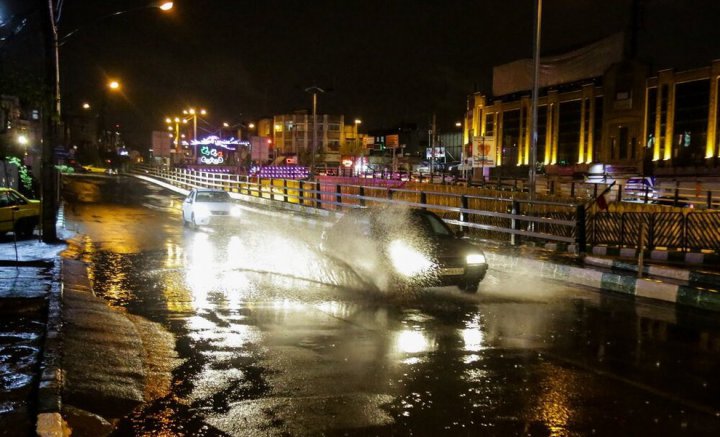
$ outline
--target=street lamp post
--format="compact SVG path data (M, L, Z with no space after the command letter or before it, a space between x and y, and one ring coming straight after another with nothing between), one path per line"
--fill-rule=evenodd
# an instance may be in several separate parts
M57 190L56 175L53 163L54 150L58 137L58 126L61 114L60 70L59 66L60 58L59 47L67 42L69 38L82 28L77 28L60 38L58 34L59 18L56 14L55 0L38 0L38 4L46 11L42 12L46 74L45 78L47 90L51 90L46 97L46 109L43 119L43 139L41 151L41 224L42 242L52 243L57 241L56 219L57 201L59 197ZM98 18L95 22L100 21L138 9L158 8L164 11L172 9L173 3L168 1L160 3L154 2L146 6L117 12Z
M531 155L529 169L529 197L531 201L535 199L536 179L537 143L537 137L538 99L540 51L541 24L542 16L542 0L536 0L535 6L536 18L535 22L533 68L534 66L533 84L531 110Z
M181 153L181 144L180 123L187 123L187 119L175 116L177 117L169 117L164 120L168 125L168 129L174 133L175 154ZM170 162L174 161L172 158Z
M188 118L193 120L193 161L197 161L197 143L196 145L197 137L197 123L198 113L201 115L206 115L207 111L204 109L199 110L201 111L197 111L193 108L183 110L183 114L187 116Z
M355 143L354 152L356 156L356 160L357 158L357 154L359 153L361 160L361 162L364 156L363 150L361 150L360 145L358 129L360 124L362 124L362 120L358 119L354 119L354 139ZM353 167L353 176L355 172L355 168L357 168L356 164L354 169Z
M312 102L313 106L312 108L313 134L313 141L311 153L312 153L310 174L314 179L315 171L315 166L317 143L317 125L316 121L317 113L317 94L325 92L325 90L317 86L313 86L305 89L306 92L312 93L313 98Z

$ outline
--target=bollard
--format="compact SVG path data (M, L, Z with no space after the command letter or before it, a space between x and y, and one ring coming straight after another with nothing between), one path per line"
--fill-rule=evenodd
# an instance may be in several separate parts
M576 205L576 238L577 250L579 254L583 254L587 251L586 232L586 213L584 205Z
M428 209L424 206L427 205L427 194L423 191L421 191L420 194L420 202L423 206L424 204L423 208L424 210Z
M364 199L365 193L364 186L360 186L359 189L359 193L360 197L359 202L361 207L364 207L365 205L365 197Z
M519 220L517 220L514 216L519 215L520 211L520 204L517 200L513 200L511 206L511 213L514 217L511 220L511 230L518 230L518 224ZM512 232L511 234L510 244L514 246L519 244L519 236Z
M288 183L287 179L283 179L283 201L287 203L289 201L288 198Z
M340 204L336 205L334 209L338 210L343 208L342 207L342 188L340 184L336 185L336 203Z
M642 279L644 271L644 255L645 249L644 251L645 241L645 221L641 219L640 226L640 231L638 249L638 266L637 277Z

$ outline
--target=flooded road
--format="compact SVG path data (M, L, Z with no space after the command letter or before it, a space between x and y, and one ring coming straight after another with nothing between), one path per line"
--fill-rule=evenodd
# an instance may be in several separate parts
M522 271L512 275L491 270L475 295L463 294L452 286L409 292L381 290L316 250L321 228L281 217L246 210L239 226L220 231L183 229L179 213L182 197L132 178L76 178L77 198L65 208L66 226L87 236L81 249L83 259L92 263L91 276L96 293L119 311L149 319L173 334L179 361L173 372L170 392L136 409L118 424L116 435L573 435L716 435L720 427L720 328L717 317L677 310L670 305L645 303L564 284L539 280Z

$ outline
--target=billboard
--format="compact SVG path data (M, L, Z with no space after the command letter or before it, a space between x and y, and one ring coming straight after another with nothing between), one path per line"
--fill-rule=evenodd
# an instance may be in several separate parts
M438 147L430 148L426 148L426 159L430 160L432 159L445 158L445 147L439 146ZM434 152L433 154L433 150L434 148Z
M398 134L395 134L391 135L386 135L386 147L389 148L398 148L399 146L399 136Z
M472 155L473 163L473 167L479 168L484 167L495 167L496 149L496 144L495 137L491 137L475 136L473 139Z

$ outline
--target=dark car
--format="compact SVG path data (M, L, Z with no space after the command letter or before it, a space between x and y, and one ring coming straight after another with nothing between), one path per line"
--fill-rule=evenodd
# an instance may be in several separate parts
M381 288L392 285L456 285L464 291L476 292L479 284L486 274L488 267L483 251L467 239L456 233L436 214L422 209L389 207L385 208L363 208L350 210L322 235L321 250L342 261L363 277L370 278Z

